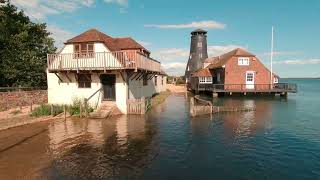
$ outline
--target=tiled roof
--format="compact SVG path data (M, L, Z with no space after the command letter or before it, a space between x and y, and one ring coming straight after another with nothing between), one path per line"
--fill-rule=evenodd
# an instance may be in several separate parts
M205 68L203 69L198 70L190 75L193 77L208 77L212 76L212 75L209 69L208 68Z
M221 67L227 63L231 58L235 56L236 57L254 57L256 56L240 48L238 48L231 51L220 56L208 58L204 61L207 63L212 63L207 67L210 69Z
M131 49L143 49L149 52L148 50L131 38L130 37L122 38L114 38L103 33L95 29L91 29L77 36L66 41L66 44L73 43L93 42L101 42L105 44L110 51L117 51Z

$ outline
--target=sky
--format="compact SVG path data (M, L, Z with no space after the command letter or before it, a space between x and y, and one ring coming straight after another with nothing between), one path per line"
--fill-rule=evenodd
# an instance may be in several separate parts
M199 27L208 31L208 50L209 56L217 56L238 47L246 49L257 56L266 66L270 67L271 31L271 27L274 26L274 57L273 70L281 77L320 77L320 0L222 0L198 0L194 1L184 0L163 0L159 1L151 0L11 0L18 8L22 10L35 22L47 23L48 28L56 42L56 46L63 47L63 42L91 28L95 28L113 37L131 37L151 51L151 56L160 61L168 74L173 75L183 75L189 55L190 41L190 32Z

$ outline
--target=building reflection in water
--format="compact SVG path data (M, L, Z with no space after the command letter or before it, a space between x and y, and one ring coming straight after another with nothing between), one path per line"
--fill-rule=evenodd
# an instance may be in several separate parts
M157 155L152 149L153 137L156 133L154 126L148 125L146 120L147 116L133 116L119 116L115 118L107 120L95 120L91 119L85 120L77 120L57 121L49 126L50 149L54 157L51 167L46 171L46 175L55 179L64 178L87 178L91 179L112 178L124 177L125 174L130 179L138 178L146 166Z
M265 131L271 127L272 106L272 102L274 99L248 98L213 98L213 104L219 106L227 107L248 108L255 108L255 111L241 112L230 112L213 114L212 116L207 115L202 117L201 116L193 118L191 122L193 129L197 131L200 129L207 131L211 129L212 123L223 123L224 128L223 133L230 138L234 138L254 135L258 132ZM204 132L201 133L205 136ZM210 121L214 119L214 122Z

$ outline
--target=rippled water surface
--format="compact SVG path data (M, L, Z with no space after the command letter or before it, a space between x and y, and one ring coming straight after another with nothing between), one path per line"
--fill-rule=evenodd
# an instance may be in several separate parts
M189 94L175 94L170 96L165 103L156 107L145 116L120 116L110 120L82 120L76 119L64 121L60 120L52 122L40 123L0 132L0 174L0 179L19 179L23 178L40 179L182 179L220 179L224 178L233 179L320 179L320 100L319 96L320 88L320 81L314 80L296 80L299 86L299 94L290 94L287 100L278 98L223 98L212 101L216 104L226 106L255 107L257 111L220 114L190 118L189 113ZM5 150L1 147L10 147Z

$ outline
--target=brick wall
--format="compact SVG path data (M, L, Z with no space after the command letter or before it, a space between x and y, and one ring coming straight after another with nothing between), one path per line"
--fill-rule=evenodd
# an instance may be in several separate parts
M47 96L47 90L34 90L32 91L26 91L4 92L0 92L0 110L4 110L21 106L27 106L31 104L43 104L48 102Z
M225 84L246 84L246 72L249 71L254 71L254 84L256 84L261 85L258 87L264 87L263 84L265 84L266 88L268 88L267 84L270 84L270 72L261 62L257 57L249 57L250 61L248 66L242 65L244 66L239 66L238 63L238 57L233 57L232 59L227 62L225 69Z

